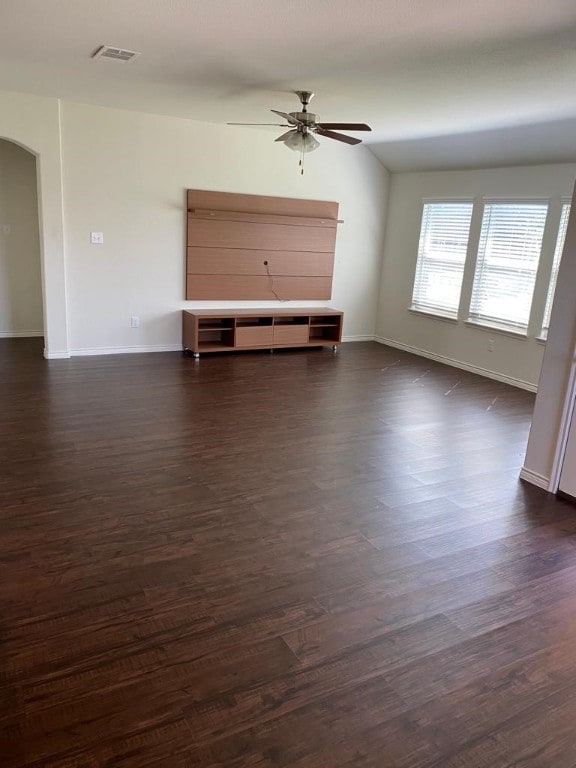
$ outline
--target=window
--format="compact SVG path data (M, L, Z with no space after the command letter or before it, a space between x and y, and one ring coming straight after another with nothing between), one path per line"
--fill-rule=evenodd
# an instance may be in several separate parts
M456 202L424 203L416 272L412 300L412 308L435 313L457 315L466 258L473 204Z
M570 211L570 203L564 203L562 209L559 230L557 238L552 270L548 291L547 301L544 316L542 331L545 336L549 328L551 314L558 277L559 269L563 251L567 228Z
M531 203L489 203L484 205L484 210L472 296L470 319L477 322L486 322L526 330L528 325L541 250L544 229L548 208L547 204Z

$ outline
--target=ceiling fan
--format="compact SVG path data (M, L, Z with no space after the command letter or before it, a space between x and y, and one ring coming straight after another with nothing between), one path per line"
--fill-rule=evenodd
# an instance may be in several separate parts
M271 111L284 119L287 123L279 124L251 123L228 123L228 125L267 125L287 128L291 129L277 138L275 142L283 142L287 147L304 155L317 149L320 145L314 134L352 145L361 144L361 140L336 131L335 129L353 131L371 131L370 127L363 123L329 123L319 122L318 115L308 112L308 106L315 93L307 91L295 91L300 100L302 107L301 111L288 113L272 109ZM300 161L303 174L303 156Z

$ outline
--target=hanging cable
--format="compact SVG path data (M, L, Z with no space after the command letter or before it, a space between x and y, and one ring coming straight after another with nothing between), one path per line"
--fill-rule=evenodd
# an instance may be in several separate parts
M284 302L288 300L280 297L277 293L274 288L273 277L270 272L267 259L263 263L266 269L266 272L269 279L269 289L273 294L278 301Z

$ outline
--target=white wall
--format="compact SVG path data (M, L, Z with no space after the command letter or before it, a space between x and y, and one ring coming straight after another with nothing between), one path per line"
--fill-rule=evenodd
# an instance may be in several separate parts
M535 338L519 338L494 331L468 326L462 321L455 323L420 316L409 312L418 247L422 199L427 197L456 198L507 197L511 198L542 197L550 199L550 213L543 244L542 264L550 269L553 254L562 198L570 198L576 173L576 165L556 165L459 171L392 174L391 178L377 325L377 335L380 339L425 352L530 388L536 389L545 346ZM542 314L546 299L545 282L540 281L540 288L534 299L536 314ZM536 336L540 330L532 325L528 336ZM494 350L488 351L488 339L493 340Z
M37 194L36 163L35 156L12 142L0 140L0 337L41 335L43 326L43 314Z
M339 201L343 224L338 227L332 306L345 310L345 335L349 337L373 337L385 222L388 173L367 149L323 140L321 149L306 158L306 174L300 177L297 154L274 142L276 132L208 124L167 117L62 102L62 131L66 257L71 351L85 351L113 348L178 347L181 340L181 308L196 306L250 306L249 302L184 302L186 188L192 188ZM90 244L90 231L104 232L104 245ZM140 316L141 328L130 328L130 315ZM279 302L252 302L252 305L277 306ZM291 302L303 306L329 302Z
M50 357L68 356L66 304L66 282L63 240L61 162L60 143L60 120L58 100L23 94L0 91L0 137L22 145L36 155L38 176L38 195L44 307L45 354Z

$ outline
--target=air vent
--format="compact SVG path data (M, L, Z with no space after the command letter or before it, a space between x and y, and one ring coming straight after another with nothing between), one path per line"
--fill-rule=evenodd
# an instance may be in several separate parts
M138 52L107 46L102 46L93 54L93 58L106 58L125 63L131 61L141 54Z

